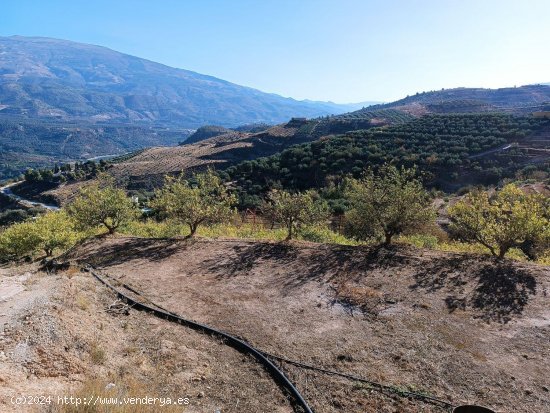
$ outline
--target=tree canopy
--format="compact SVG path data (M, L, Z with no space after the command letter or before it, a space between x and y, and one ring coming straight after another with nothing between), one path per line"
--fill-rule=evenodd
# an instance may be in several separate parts
M81 189L79 195L68 207L68 212L74 219L79 228L85 230L103 226L108 230L109 234L113 234L123 224L128 222L137 217L139 211L134 201L126 195L125 191L116 187L113 178L105 174L101 174L98 179L98 183L87 186Z
M292 193L281 190L269 194L268 201L263 204L262 211L275 222L279 222L283 224L287 230L287 240L292 239L293 235L304 225L309 225L321 223L329 218L329 211L328 204L318 196L316 192L311 190L301 193Z
M542 195L532 194L526 194L514 184L509 184L492 194L487 191L478 190L471 192L448 210L452 221L451 229L457 237L467 242L478 243L485 247L496 257L503 258L510 249L515 247L526 248L528 244L548 244L550 239L549 204Z
M370 169L359 179L350 179L346 185L346 193L352 207L347 213L346 231L350 235L360 240L375 239L382 239L385 244L390 244L393 237L402 233L426 224L435 218L435 213L431 207L431 198L429 194L424 188L415 168L398 168L392 165L383 165L377 175Z
M219 177L209 168L205 173L198 173L191 179L186 179L182 176L176 177L166 176L165 185L155 193L155 197L151 203L151 207L164 214L169 218L187 225L190 230L190 237L194 236L199 225L226 221L234 212L233 207L236 201L235 197L229 193Z

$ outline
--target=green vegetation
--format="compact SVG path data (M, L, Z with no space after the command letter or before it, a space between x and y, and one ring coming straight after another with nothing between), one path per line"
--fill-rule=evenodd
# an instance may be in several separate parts
M125 191L115 187L113 178L104 174L99 177L99 183L82 188L79 195L68 207L68 212L75 221L79 229L83 230L87 230L103 226L107 229L109 234L114 234L119 226L138 217L138 210L134 201L126 195Z
M434 212L431 207L432 196L424 187L415 169L386 164L376 169L367 169L360 178L348 177L338 184L331 183L319 193L313 190L291 192L279 189L271 192L263 203L260 215L248 211L240 219L233 208L236 198L212 169L189 178L167 176L165 186L157 191L150 205L154 210L140 216L135 202L121 189L116 188L112 178L101 174L97 183L83 188L80 195L64 211L47 213L36 218L12 225L0 233L0 256L4 259L18 259L41 251L47 256L68 249L77 242L93 234L118 232L130 235L161 238L179 236L232 237L254 239L290 240L294 238L308 241L356 245L360 243L374 244L407 243L420 247L462 252L486 252L500 258L529 259L544 263L550 262L550 200L540 195L528 195L512 184L492 194L474 189L450 209L451 235L457 240L449 240L449 235L434 225ZM330 217L330 201L341 201L346 214Z
M262 207L264 214L274 222L282 223L287 231L286 240L290 240L304 225L311 225L320 224L327 221L329 217L329 212L328 205L325 200L320 199L317 193L311 190L303 193L290 193L286 191L274 191L269 195L268 200Z
M278 226L271 228L271 225L245 223L235 220L232 222L204 225L198 227L195 235L210 238L232 238L256 240L263 240L282 241L286 240L288 232L285 228ZM189 237L190 231L188 226L179 224L170 220L162 221L158 221L151 219L140 221L134 221L125 225L120 228L120 233L133 236L152 238L168 238L180 236L185 237ZM302 226L298 232L292 235L295 239L320 243L327 243L347 245L358 245L357 241L347 238L343 235L333 231L323 225L317 225L313 226Z
M206 173L196 174L192 180L186 180L181 176L177 178L167 177L163 188L157 191L156 195L151 204L152 207L173 220L187 225L190 230L190 237L194 236L199 225L210 223L224 222L234 213L233 206L236 200L227 190L213 170L209 169Z
M33 221L32 220L12 225L0 234L0 253L8 258L19 258L30 255L39 250L43 251L47 257L51 257L56 251L62 251L70 247L76 243L80 236L75 229L72 221L65 212L50 212L40 216Z
M510 148L501 155L496 154L490 157L472 157L482 152L500 147L509 141L520 141L535 130L549 124L548 120L499 114L465 114L461 115L429 115L401 125L353 132L291 147L275 155L244 162L230 167L221 173L224 179L236 182L240 207L257 206L259 198L274 188L283 188L289 190L302 190L325 187L330 180L336 181L350 174L358 179L366 167L376 167L385 163L391 163L411 167L415 164L421 170L432 174L432 185L447 186L460 185L466 173L474 174L473 180L477 183L495 183L504 176L511 175L521 167L515 161L518 150Z
M38 208L31 208L25 209L18 207L19 208L10 209L0 212L0 227L10 225L15 223L24 221L40 213L42 211Z
M27 222L18 223L10 226L0 234L0 256L3 260L8 259L16 259L27 256L38 250L39 246L40 240L37 234L34 230L32 221L25 221Z
M380 168L378 176L371 169L360 179L350 179L346 188L351 204L351 208L346 214L347 219L346 232L355 238L361 240L375 239L383 241L385 245L389 245L394 236L416 229L435 220L435 213L431 207L431 198L429 194L424 188L421 181L416 177L417 173L416 169L397 168L392 165L385 165Z
M407 123L415 118L411 115L400 110L390 109L373 110L370 108L364 108L359 110L340 115L323 117L319 118L314 121L309 121L307 126L300 131L302 135L307 133L310 137L309 141L323 136L345 133L351 131L366 130L376 126L387 125L397 125Z
M99 174L107 170L108 165L106 161L102 160L98 162L91 161L81 162L77 162L72 165L68 163L59 165L57 164L51 169L46 168L42 169L27 169L24 174L24 179L26 183L33 184L58 184L70 181L86 180L95 178Z
M30 208L22 205L8 196L0 193L0 228L4 226L10 225L19 222L23 221L37 215L44 211L40 208Z
M550 242L550 213L548 200L539 195L527 195L514 185L509 184L491 196L487 191L475 191L470 193L462 200L449 209L452 224L451 228L459 239L469 242L479 243L485 247L496 257L503 258L510 249L516 247L524 249L527 253L536 257L536 251L546 249Z
M63 211L57 212L49 212L39 217L32 223L34 232L36 233L39 241L39 248L44 251L47 257L51 257L55 251L62 251L67 249L74 245L80 237L74 228L74 224L71 220L67 213Z

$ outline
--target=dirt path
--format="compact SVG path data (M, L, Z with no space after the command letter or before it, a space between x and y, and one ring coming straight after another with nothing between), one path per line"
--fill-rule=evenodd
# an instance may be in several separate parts
M33 358L33 336L21 334L23 330L30 328L34 322L31 316L42 312L46 304L50 299L54 290L53 285L44 278L40 277L35 266L28 265L12 269L0 268L0 384L0 412L17 412L26 410L11 403L11 397L23 394L44 394L44 392L51 394L58 392L65 385L65 380L56 378L48 379L34 376L32 369L27 368L26 364Z
M48 210L54 211L59 210L59 207L55 205L47 204L40 202L27 199L13 193L10 187L16 186L24 181L19 181L17 182L0 187L0 192L6 196L18 202L22 205L29 207L39 207L44 208Z

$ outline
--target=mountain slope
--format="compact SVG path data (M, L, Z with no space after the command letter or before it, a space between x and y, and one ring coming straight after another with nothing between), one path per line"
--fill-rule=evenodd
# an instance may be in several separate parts
M228 180L234 182L242 200L255 196L263 195L271 189L281 187L292 190L318 189L349 174L360 177L365 168L378 166L386 162L409 167L416 165L424 174L427 185L451 192L467 185L496 184L503 178L513 178L516 174L527 175L539 171L539 179L547 178L550 170L550 120L499 114L431 114L401 125L350 132L291 147L271 156L233 165L226 170Z
M403 110L416 115L421 115L427 113L462 113L485 112L509 112L519 114L529 113L535 111L543 104L550 101L550 85L528 85L526 86L495 89L473 88L463 88L445 89L438 91L422 92L387 104L374 106L368 109L379 108L391 108Z
M324 136L358 130L365 130L370 128L404 123L412 117L404 113L393 110L381 110L374 112L363 112L363 117L351 119L336 117L305 120L301 119L294 119L284 124L274 126L259 132L244 132L232 130L208 138L200 136L195 139L191 136L183 145L176 147L165 147L149 148L114 164L110 171L121 181L128 176L128 188L133 189L150 188L159 185L166 174L174 174L182 171L204 169L208 164L223 168L237 163L275 154L293 145L315 141Z
M151 146L164 145L174 145L184 140L190 134L191 130L181 129L172 129L157 127L143 127L119 124L88 124L54 123L42 122L31 119L0 117L0 179L15 177L29 167L37 168L45 166L52 166L57 162L82 161L93 157L124 153Z
M73 120L151 123L193 128L208 124L228 126L257 122L280 123L294 116L312 117L357 109L352 105L339 105L328 102L299 101L241 86L216 78L185 70L172 68L164 65L97 46L47 38L13 36L0 38L0 114Z

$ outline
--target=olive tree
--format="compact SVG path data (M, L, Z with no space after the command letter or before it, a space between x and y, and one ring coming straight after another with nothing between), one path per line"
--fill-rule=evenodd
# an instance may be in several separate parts
M263 213L270 217L273 221L282 223L287 231L287 235L286 240L290 240L296 232L298 232L303 225L311 225L321 223L329 218L329 209L327 203L319 197L317 193L311 190L300 193L292 193L282 190L270 192L268 197L268 201L264 203L262 209Z
M457 237L467 242L477 243L487 248L493 256L502 259L511 248L518 247L524 247L526 243L548 245L550 234L548 204L542 196L534 194L530 195L525 193L514 184L508 184L494 194L484 191L478 190L471 192L449 209L451 224L450 228Z
M87 230L103 226L107 229L109 234L114 234L121 225L130 222L140 214L136 204L131 198L126 195L125 191L116 187L113 178L103 173L99 178L97 183L85 187L80 190L80 194L68 206L68 213L73 218L80 229Z
M6 259L13 259L31 255L40 250L44 252L47 257L51 257L56 250L64 250L73 245L78 239L78 233L74 230L72 221L64 211L58 212L49 212L39 216L34 219L12 225L0 234L0 254Z
M41 240L35 230L31 221L26 221L11 225L0 234L0 261L15 259L31 255L39 248Z
M63 250L67 249L76 243L79 237L78 233L74 228L74 223L65 211L59 211L57 212L49 212L38 217L32 224L32 228L39 240L39 248L44 251L47 257L51 257L56 250Z
M196 174L192 179L186 179L182 176L176 177L167 176L163 187L155 192L155 197L150 206L174 221L187 225L190 231L189 237L193 237L199 225L223 222L229 219L234 213L233 205L237 202L235 196L230 194L220 179L213 170L209 169L205 172Z
M345 193L351 207L346 214L346 230L348 234L360 240L375 239L382 240L385 245L389 245L395 236L427 224L435 219L435 213L431 206L431 198L418 177L416 168L399 168L388 164L381 166L377 175L371 170L367 170L361 179L349 179L346 183Z

